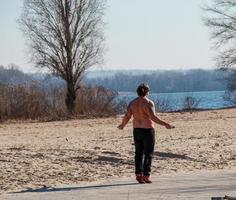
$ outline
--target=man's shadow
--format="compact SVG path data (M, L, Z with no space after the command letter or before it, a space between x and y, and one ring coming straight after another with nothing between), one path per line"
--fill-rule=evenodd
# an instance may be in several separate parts
M163 159L169 159L167 158L176 159L180 159L185 160L196 161L196 160L184 154L177 154L169 152L155 152L154 155L158 157L156 158Z
M12 192L12 194L29 193L38 193L55 192L65 192L74 190L78 190L95 189L104 188L113 187L130 186L135 185L139 185L139 183L129 182L131 183L125 183L111 184L97 185L87 186L69 187L58 188L50 187L45 187L45 186L41 188L36 189L28 188L28 189L17 192Z

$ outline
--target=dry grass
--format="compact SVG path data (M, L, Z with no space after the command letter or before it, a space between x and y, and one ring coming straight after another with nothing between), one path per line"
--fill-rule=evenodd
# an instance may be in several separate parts
M0 85L0 120L4 121L10 119L30 119L43 121L56 120L61 120L70 118L73 116L68 116L66 109L64 100L65 98L65 89L51 88L47 89L43 88L36 82L32 82L31 84L11 85ZM114 104L114 100L117 95L116 93L110 90L100 87L83 87L78 91L77 96L75 114L73 117L79 117L83 116L88 117L93 117L114 116L116 113L116 105Z

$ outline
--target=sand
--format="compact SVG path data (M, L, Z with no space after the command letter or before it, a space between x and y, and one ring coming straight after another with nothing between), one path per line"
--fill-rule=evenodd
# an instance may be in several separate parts
M6 122L0 124L0 193L12 191L18 191L29 188L51 187L55 186L85 183L91 181L97 181L111 178L122 177L132 177L134 172L134 150L132 132L132 125L131 121L123 131L116 128L120 121L122 116L116 118L96 119L89 119L41 123L19 122ZM226 109L189 113L156 113L160 118L167 121L176 126L175 129L168 130L163 127L156 125L156 144L152 170L152 174L169 174L181 172L192 172L201 170L234 169L236 165L236 109Z

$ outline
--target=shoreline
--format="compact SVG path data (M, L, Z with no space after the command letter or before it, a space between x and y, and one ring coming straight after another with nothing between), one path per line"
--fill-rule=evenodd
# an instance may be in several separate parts
M112 116L105 116L101 117L91 116L76 116L71 118L58 120L44 120L40 119L36 120L28 119L9 119L1 121L0 122L0 127L1 129L1 125L7 124L28 123L43 123L60 122L64 122L78 120L82 120L107 119L111 118L116 119L117 119L124 115L125 113L121 114L119 114ZM219 108L205 109L198 109L200 108L190 110L186 109L179 110L173 111L168 111L164 112L156 111L157 114L165 114L178 113L176 114L190 113L191 115L191 112L194 113L207 111L211 111L230 110L236 110L236 106L232 106L230 107Z

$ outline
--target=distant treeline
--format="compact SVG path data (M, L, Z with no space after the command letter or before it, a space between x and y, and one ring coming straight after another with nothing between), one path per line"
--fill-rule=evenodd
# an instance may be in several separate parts
M12 64L13 65L7 66L9 67L5 67L1 65L0 66L0 83L5 84L17 84L27 82L32 80L32 78L29 74L23 73L20 69L19 71L18 67Z
M159 71L161 70L153 71L140 71L136 70L118 71L96 71L88 72L83 81L82 85L96 86L100 86L111 89L111 90L127 92L134 91L136 90L137 85L143 82L149 84L151 88L152 92L159 93L183 92L206 91L218 91L227 89L227 79L225 78L229 76L228 72L217 70L211 70L193 69L191 70L179 70L177 71L173 70ZM58 77L53 76L48 74L31 74L25 73L18 69L16 66L12 65L7 68L3 66L0 66L0 83L5 84L22 84L22 83L35 81L43 87L46 88L50 87L54 87L58 88L63 87L64 81Z
M64 86L65 82L61 78L54 76L50 74L44 73L25 73L19 69L16 65L13 64L7 67L0 65L0 84L17 85L21 84L25 84L34 82L37 85L41 85L39 86L45 89L50 88L59 88Z
M149 84L151 88L152 92L159 93L184 92L207 91L215 91L226 90L227 84L225 81L226 72L221 71L217 70L211 70L193 69L195 70L179 71L164 71L140 72L140 74L134 71L134 74L130 71L120 71L115 73L111 76L104 76L89 78L85 80L86 84L104 86L117 91L135 91L138 84L143 82Z

